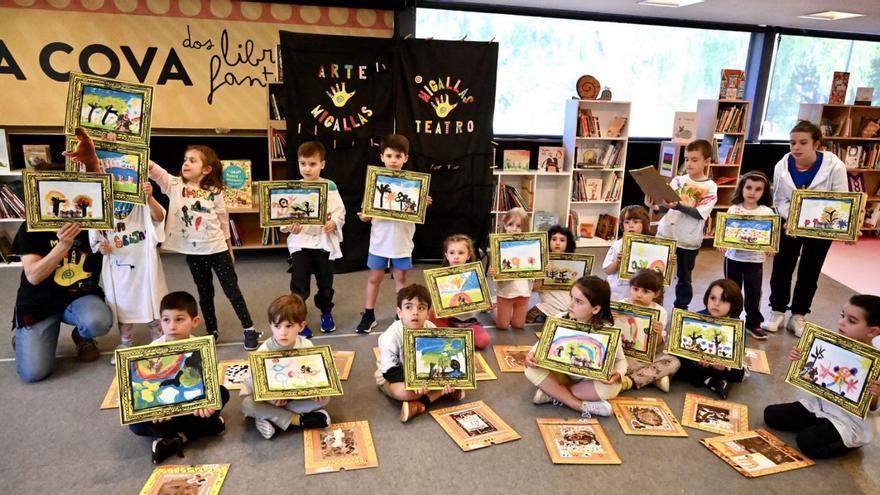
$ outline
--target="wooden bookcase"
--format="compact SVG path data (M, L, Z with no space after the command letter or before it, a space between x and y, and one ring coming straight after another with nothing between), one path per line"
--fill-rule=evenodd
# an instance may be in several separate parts
M493 224L492 232L503 232L503 216L508 209L503 208L501 200L505 186L514 187L526 203L524 207L528 213L529 219L529 230L535 229L534 212L548 212L557 215L559 223L564 224L567 217L566 211L567 205L566 196L561 192L569 189L570 174L563 170L559 172L549 172L533 170L523 171L507 171L497 169L493 171L494 187L494 201L492 207Z
M0 236L5 236L11 244L14 240L16 235L21 225L24 223L25 219L21 218L0 218ZM7 183L22 180L21 170L13 170L9 171L0 172L0 183ZM4 263L0 262L0 268L18 267L19 269L22 265L21 262Z
M880 106L836 105L801 103L799 113L799 119L811 121L823 130L823 139L826 150L833 152L846 164L848 174L860 183L864 184L864 192L868 194L868 218L873 208L877 208L880 201L880 137L863 138L860 133L863 119L870 119L876 121L880 118ZM854 159L847 157L848 150L865 151L864 156ZM863 224L862 231L877 231L876 227L866 228ZM854 181L850 180L850 190L853 190Z

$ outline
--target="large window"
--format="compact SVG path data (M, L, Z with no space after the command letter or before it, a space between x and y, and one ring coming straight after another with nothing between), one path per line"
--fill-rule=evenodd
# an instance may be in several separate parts
M845 103L852 104L857 86L867 86L877 88L874 94L874 102L880 102L880 43L873 42L784 35L780 39L775 59L766 114L761 139L788 139L788 132L796 122L800 103L827 103L831 88L834 71L850 72L849 85Z
M494 129L496 134L562 135L565 102L576 94L575 83L580 75L591 74L612 91L614 100L633 101L629 135L644 137L668 137L672 135L673 115L675 111L695 111L699 98L717 98L722 68L745 68L750 33L506 15L418 8L416 32L419 38L460 39L467 35L469 41L487 41L494 38L500 46Z

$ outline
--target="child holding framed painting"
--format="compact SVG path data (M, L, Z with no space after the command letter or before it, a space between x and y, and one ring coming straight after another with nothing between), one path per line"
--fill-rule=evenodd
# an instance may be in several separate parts
M465 396L464 390L458 390L447 385L441 390L428 390L427 385L419 390L406 390L403 356L404 340L404 327L412 329L435 328L434 324L428 321L428 311L431 305L429 290L422 285L412 284L398 291L397 296L397 311L398 319L384 331L378 339L379 357L375 374L376 383L380 390L393 399L401 401L400 418L401 422L406 422L427 410L433 402L444 396L448 396L454 400L461 401Z
M805 316L809 314L820 273L831 244L832 240L803 237L791 237L782 231L778 253L774 256L770 285L770 306L773 314L763 327L766 331L775 332L785 323L785 312L790 310L791 314L786 327L799 337L805 324ZM773 181L773 200L777 211L784 221L788 221L793 191L797 189L807 189L817 191L849 191L845 165L834 153L818 150L822 139L822 132L816 125L808 121L800 121L790 130L790 152L783 156L774 168ZM796 265L798 269L793 295L791 289Z
M254 418L256 429L267 440L272 438L278 429L285 431L291 426L298 426L304 428L326 428L330 423L330 416L323 408L330 400L325 397L317 397L313 399L256 401L254 397L253 373L250 373L240 389L241 405L244 416ZM313 347L312 343L300 335L307 322L307 310L303 300L298 294L288 294L276 298L270 305L267 312L272 333L272 337L262 343L255 352L277 351Z
M602 267L607 276L607 280L611 289L611 300L621 300L630 296L629 281L619 277L620 265L622 254L623 241L621 237L612 242L603 262ZM630 205L623 208L620 213L622 230L623 234L630 233L645 235L649 235L650 219L648 211L644 207L637 205Z
M622 344L618 342L614 356L605 356L613 360L612 369L608 380L602 381L568 374L537 367L536 359L537 343L530 350L525 359L525 376L537 388L533 398L533 404L558 403L580 412L584 417L599 416L610 416L613 410L607 400L616 397L621 389L621 380L627 370L627 363ZM610 306L610 288L607 282L595 276L579 278L570 291L571 297L567 313L561 316L578 322L601 326L611 325L613 321Z
M540 302L534 307L529 310L526 316L526 323L543 323L548 316L560 314L566 310L570 301L569 290L541 290L539 294ZM554 225L548 229L548 245L550 253L574 253L576 248L576 242L572 232L567 228L560 225Z
M496 281L496 307L494 313L495 322L497 330L506 330L510 327L521 329L525 326L529 300L532 294L533 280L527 279L515 279L513 280L502 280ZM516 207L509 210L502 218L505 233L512 234L526 232L528 228L528 217L524 208ZM491 277L495 277L496 271L494 267L490 266L487 273Z

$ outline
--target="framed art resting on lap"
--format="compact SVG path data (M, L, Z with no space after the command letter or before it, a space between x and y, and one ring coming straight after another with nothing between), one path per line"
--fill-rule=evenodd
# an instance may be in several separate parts
M254 387L254 397L256 401L302 399L320 397L341 396L343 392L335 363L329 346L315 346L277 351L251 352L248 356Z
M620 343L620 330L612 327L598 327L572 320L556 317L549 317L544 326L535 354L536 364L542 368L567 374L601 380L607 380L613 369L617 348Z
M739 319L715 317L682 310L677 308L673 310L667 346L667 353L695 361L702 361L721 364L731 368L742 369L744 358L744 322Z
M436 328L412 329L404 328L403 352L405 384L406 390L416 390L426 386L429 390L439 390L448 385L458 389L476 389L476 380L473 335L473 331L468 328Z
M637 360L649 363L653 362L656 352L660 335L652 330L653 323L660 320L660 310L616 301L612 301L610 305L614 323L613 327L620 329L622 343L624 347L624 352L627 356Z
M823 239L850 241L857 240L864 216L867 195L859 192L818 191L798 189L793 191L791 201L788 219L786 223L786 234L793 237L809 237Z
M94 139L105 140L112 132L117 142L145 145L149 144L153 88L147 85L125 82L79 73L70 73L67 108L64 132L68 135L73 135L76 128L81 126Z
M111 176L107 174L72 172L23 170L23 177L27 227L29 231L56 231L69 221L79 224L81 228L88 230L113 230L113 208Z

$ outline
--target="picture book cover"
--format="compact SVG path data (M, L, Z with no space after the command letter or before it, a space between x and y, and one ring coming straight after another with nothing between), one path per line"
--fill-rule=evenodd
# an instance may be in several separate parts
M225 187L223 192L226 208L231 210L240 209L247 209L253 207L253 199L251 165L250 160L221 160L223 171L223 180Z
M740 100L744 98L745 76L745 72L742 70L730 69L722 69L721 82L719 95L719 99Z
M850 74L849 72L841 72L835 71L834 74L828 104L835 105L844 105Z
M697 112L675 112L674 119L673 134L672 132L673 141L678 142L688 143L692 141L696 138L697 120Z
M856 90L854 104L857 105L870 106L873 99L874 89L873 87L858 87Z
M508 171L525 171L529 170L530 152L529 150L504 150L503 159L503 170Z
M538 170L544 172L559 172L563 169L564 147L547 147L543 146L539 148L538 157Z
M51 163L50 145L24 145L22 146L24 157L24 161L27 168L32 168L42 163Z

